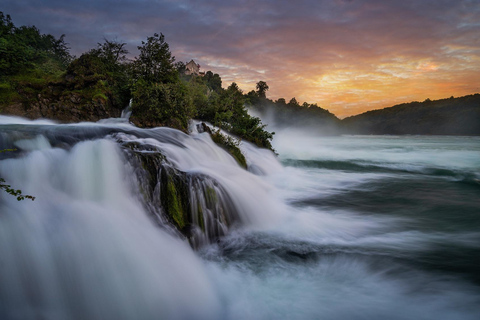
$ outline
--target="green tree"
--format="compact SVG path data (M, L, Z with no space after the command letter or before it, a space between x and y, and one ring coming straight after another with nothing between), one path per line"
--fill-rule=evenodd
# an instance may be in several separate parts
M161 32L159 36L156 32L153 37L148 37L146 42L142 41L142 46L138 46L140 53L138 58L132 63L133 75L136 80L142 79L149 83L172 83L178 81L178 75L174 64L175 58L170 51L168 43L165 42L165 37Z
M51 35L41 34L39 30L34 26L26 27L28 26L15 27L10 16L0 12L0 77L12 76L29 72L36 71L53 74L63 71L67 64L71 61L71 57L68 51L69 49L63 35L58 39Z
M126 43L119 42L114 40L112 41L105 38L103 43L98 43L96 49L93 49L88 52L98 57L99 57L106 66L109 71L118 71L121 67L127 60L126 56L129 52L125 47Z
M133 94L132 115L130 119L133 123L140 127L146 127L169 126L186 132L188 127L188 121L195 116L191 95L186 85L179 81L175 83L158 83L152 84L140 79Z
M217 73L213 74L212 71L207 71L203 79L206 83L207 86L212 90L218 93L219 92L221 91L222 87L222 82L221 78Z

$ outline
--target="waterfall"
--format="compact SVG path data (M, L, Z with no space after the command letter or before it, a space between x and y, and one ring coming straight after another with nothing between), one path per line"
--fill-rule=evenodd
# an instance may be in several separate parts
M22 157L35 150L44 150L44 152L72 152L83 142L104 140L112 142L122 162L131 167L131 190L158 224L168 229L172 229L170 223L197 245L207 243L225 234L230 226L239 225L259 226L268 224L274 219L269 210L262 210L265 204L275 206L274 201L268 201L269 186L263 180L239 167L234 159L211 140L209 134L196 132L190 135L168 128L140 129L124 122L118 123L115 119L105 120L95 124L87 123L64 125L47 122L38 123L10 117L2 117L0 124L3 124L1 134L2 148L17 148L17 151L3 155L7 157ZM90 175L99 175L103 173L96 167L86 167L63 172L67 175L78 175L79 180L74 183L77 188L99 195L103 192L110 192L106 186L99 183L91 187L84 180ZM243 148L252 169L258 173L263 171L258 168L259 156L254 147L243 143ZM264 158L270 157L270 162L280 166L270 151L264 150ZM84 162L85 153L78 153L76 160ZM9 178L14 179L24 173L17 173Z
M198 248L226 234L230 228L245 226L257 227L272 219L263 208L270 188L253 174L239 167L231 156L213 143L207 133L190 136L170 128L140 129L114 119L99 122L63 125L47 121L37 122L2 116L0 120L0 148L17 149L2 154L0 176L13 186L36 197L35 201L19 201L5 193L0 193L0 257L2 265L0 276L0 318L96 319L171 318L211 318L218 308L219 300L210 287L202 266L190 247Z
M126 119L128 121L132 113L132 100L134 99L130 99L128 106L123 110L122 111L120 119Z

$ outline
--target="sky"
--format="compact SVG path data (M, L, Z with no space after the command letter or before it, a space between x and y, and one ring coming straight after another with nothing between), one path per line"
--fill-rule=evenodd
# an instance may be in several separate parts
M294 97L300 102L316 103L341 118L374 109L389 107L399 103L461 96L480 92L480 0L264 0L174 0L157 1L143 0L75 0L1 0L0 11L10 14L15 25L35 25L41 32L59 36L64 33L72 53L78 56L94 47L105 38L127 43L132 58L139 53L136 48L144 40L155 33L163 33L176 60L187 62L193 59L201 66L201 70L217 73L222 77L224 87L235 81L244 92L255 89L256 82L263 80L270 86L267 97L274 100L284 98L288 101Z

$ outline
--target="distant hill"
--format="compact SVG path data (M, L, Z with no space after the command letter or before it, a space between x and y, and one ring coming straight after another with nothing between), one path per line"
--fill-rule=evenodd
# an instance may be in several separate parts
M413 102L401 104L392 107L376 110L366 112L362 114L346 118L341 121L342 131L349 134L383 134L402 135L406 134L419 135L480 135L480 94L475 94L462 97L437 100L432 101L428 99L422 102Z

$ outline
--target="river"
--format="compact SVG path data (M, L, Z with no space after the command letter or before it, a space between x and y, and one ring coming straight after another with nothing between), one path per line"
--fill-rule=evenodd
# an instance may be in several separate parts
M0 175L9 185L37 198L19 201L4 192L0 193L0 319L480 319L480 137L364 136L311 137L307 132L287 130L277 132L273 141L278 156L241 141L251 171L242 170L230 156L212 142L207 133L194 132L189 136L172 129L138 129L121 120L65 125L0 116L0 149L15 147L18 151L1 153ZM120 140L149 145L159 149L179 171L211 177L228 194L240 222L230 227L224 236L195 250L181 237L152 219L141 199L135 167L120 144Z

